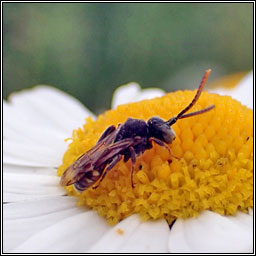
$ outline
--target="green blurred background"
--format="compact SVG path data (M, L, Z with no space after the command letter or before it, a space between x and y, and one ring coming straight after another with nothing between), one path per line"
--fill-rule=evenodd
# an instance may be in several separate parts
M114 90L120 85L132 81L138 81L143 88L155 86L163 88L167 91L197 87L205 69L212 68L211 79L237 72L250 70L253 66L253 3L125 3L3 3L3 93L5 98L13 91L31 87L37 84L48 84L61 89L76 97L94 112L98 113L110 107L111 98Z

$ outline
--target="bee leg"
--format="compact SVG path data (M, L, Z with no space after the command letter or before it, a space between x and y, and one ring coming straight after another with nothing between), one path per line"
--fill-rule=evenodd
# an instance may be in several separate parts
M151 142L153 141L159 145L165 147L168 151L171 157L173 157L179 160L181 159L178 157L173 155L168 145L164 142L163 141L153 137L150 137L149 140Z
M104 178L108 171L110 171L117 163L118 162L121 160L122 155L120 154L118 155L116 155L105 169L102 174L97 185L92 187L94 189L98 188L100 184Z
M129 149L131 156L131 161L132 165L131 172L131 180L132 188L134 188L133 176L135 163L136 161L136 153L133 147L129 147Z

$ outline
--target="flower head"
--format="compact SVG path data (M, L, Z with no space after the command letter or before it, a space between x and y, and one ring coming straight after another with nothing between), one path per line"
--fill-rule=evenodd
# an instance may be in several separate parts
M155 145L151 150L147 151L137 160L135 170L135 188L132 188L130 180L130 163L121 162L108 173L97 189L90 188L82 193L76 192L72 186L67 188L69 195L76 195L79 199L78 205L85 205L98 211L100 215L105 216L112 225L132 214L139 213L143 220L163 218L167 219L169 223L178 218L196 217L202 210L211 210L224 215L233 215L239 210L246 212L253 203L253 137L252 110L245 107L229 96L221 96L204 92L194 107L193 111L202 109L212 104L216 105L215 109L206 113L186 119L179 120L173 127L177 137L169 146L175 157L171 157L165 148ZM159 116L166 120L180 112L191 100L196 92L190 91L179 91L157 98L118 106L115 110L111 110L99 116L97 120L87 119L83 127L73 132L72 142L64 156L63 163L59 168L59 175L82 154L94 146L105 129L111 125L117 125L124 122L129 118L134 118L147 120L153 116Z

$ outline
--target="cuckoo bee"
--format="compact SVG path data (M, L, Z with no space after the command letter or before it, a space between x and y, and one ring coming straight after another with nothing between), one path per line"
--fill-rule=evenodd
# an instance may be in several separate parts
M180 119L202 114L212 110L215 106L211 105L201 110L186 114L196 103L200 96L211 70L206 70L196 93L190 104L174 117L170 118L169 120L165 121L158 117L153 117L146 121L138 119L128 118L123 124L119 124L116 128L114 125L109 126L103 133L94 147L80 156L77 160L66 169L62 175L60 184L63 186L68 186L74 184L75 189L82 192L83 191L90 187L97 188L108 172L123 158L123 162L127 162L131 158L131 184L134 188L133 176L136 159L146 151L153 147L153 142L167 149L171 156L171 151L167 144L171 144L176 136L174 130L170 127Z

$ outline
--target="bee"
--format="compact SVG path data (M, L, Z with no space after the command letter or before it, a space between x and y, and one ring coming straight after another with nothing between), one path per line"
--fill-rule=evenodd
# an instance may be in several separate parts
M213 109L216 105L211 105L201 110L187 114L184 114L188 111L195 105L200 96L211 70L206 70L196 93L196 94L190 104L174 117L170 118L169 120L165 121L158 117L152 117L147 122L139 119L129 118L122 124L120 124L116 127L113 125L109 126L103 133L94 147L82 155L72 164L65 170L61 178L60 184L63 186L68 186L74 184L75 189L80 192L85 190L90 187L96 189L100 184L108 172L123 158L123 162L127 162L131 158L131 184L134 189L133 175L136 159L146 151L153 147L153 142L167 149L171 156L172 155L168 144L171 144L176 137L174 130L170 127L180 119L186 118L205 113Z

